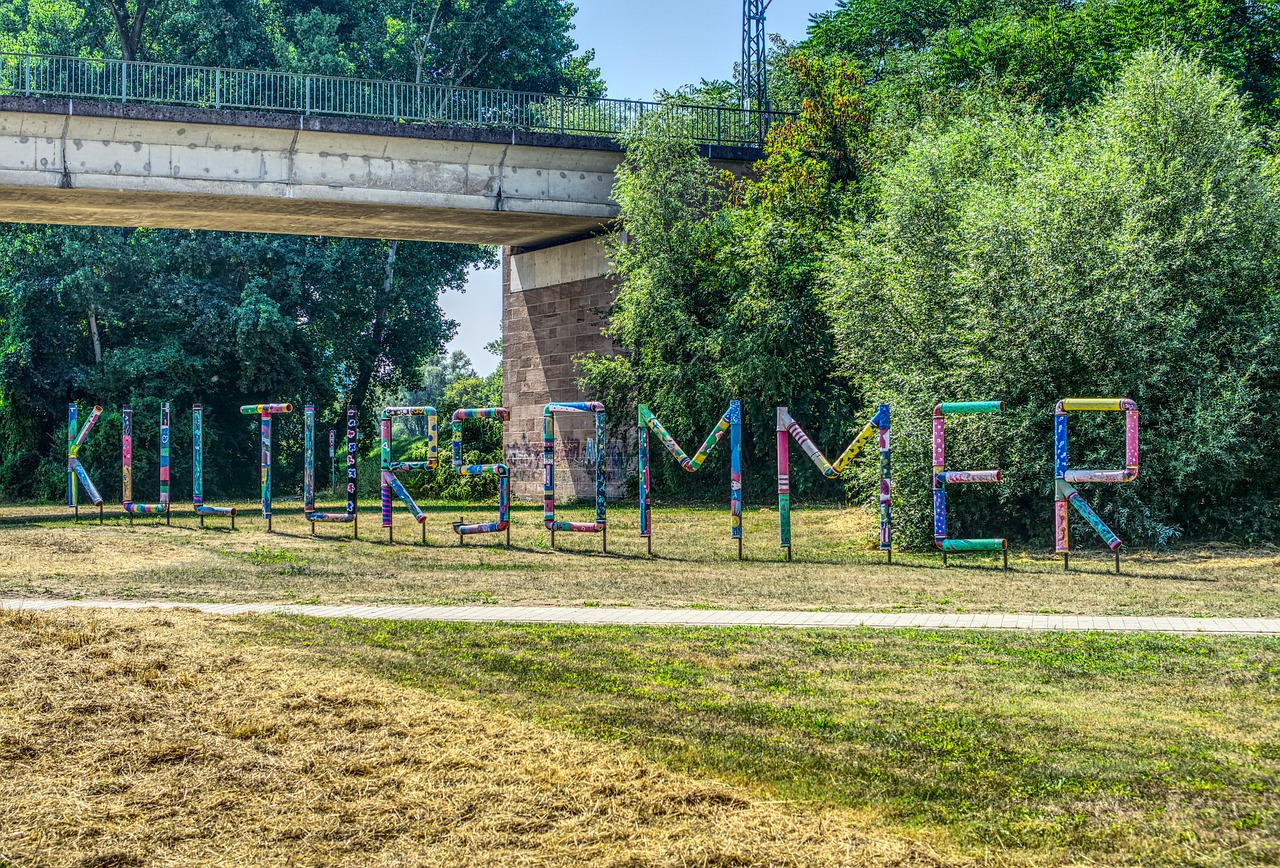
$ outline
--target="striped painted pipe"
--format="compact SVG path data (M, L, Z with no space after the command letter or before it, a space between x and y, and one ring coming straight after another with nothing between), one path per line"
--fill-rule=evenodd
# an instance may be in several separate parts
M792 546L790 512L789 441L793 438L822 474L829 478L837 478L861 452L865 446L875 436L880 456L880 531L879 546L882 551L892 552L891 492L890 405L879 404L876 412L835 462L828 461L817 446L790 415L787 406L778 407L776 413L778 491L780 546L789 550Z
M731 539L742 539L741 411L740 401L730 401L728 408L693 457L688 456L674 438L653 414L647 405L641 404L638 408L638 472L640 484L640 537L651 536L651 478L649 440L649 432L653 433L685 471L698 472L727 430L730 434L731 488Z
M160 451L160 463L159 467L160 485L159 502L155 504L144 504L134 503L132 497L132 409L128 406L122 407L122 495L123 507L128 515L162 515L168 513L170 504L170 408L168 401L161 404Z
M605 409L603 404L596 402L554 403L545 404L543 417L544 527L553 531L594 533L603 531L606 526L605 475L604 455L605 449ZM555 415L568 413L592 413L595 417L595 442L596 519L593 523L557 521L556 516L555 493Z
M77 481L93 506L102 506L103 500L79 458L79 452L104 410L101 406L95 405L82 428L78 426L78 406L72 402L68 406L68 475L68 507L76 508L79 502L77 487Z
M1002 480L1002 471L998 469L977 471L946 471L946 416L1004 413L1005 403L998 401L977 401L973 402L945 402L934 406L932 416L932 481L934 536L937 548L945 554L981 551L1002 551L1008 548L1007 538L948 539L946 485L952 484L996 483Z
M381 472L380 500L381 504L381 527L392 529L393 511L393 497L400 500L419 524L425 522L426 516L396 476L396 472L410 470L418 471L434 469L438 462L438 422L436 409L428 406L390 407L383 409L380 420ZM398 417L426 417L428 427L428 458L424 461L394 461L393 456L393 420Z
M277 403L273 404L246 405L239 408L242 415L258 415L260 419L261 496L262 516L270 521L272 516L271 475L272 447L272 415L292 413L293 407L291 403Z
M209 506L204 503L203 480L203 405L195 404L192 409L193 453L193 504L195 513L200 516L235 516L238 510L234 507L223 507Z
M1054 459L1055 477L1054 535L1056 552L1069 553L1070 533L1070 507L1075 509L1100 536L1109 549L1116 551L1122 544L1121 539L1114 533L1074 487L1075 483L1128 483L1137 480L1140 468L1139 441L1139 411L1135 402L1127 398L1065 398L1056 403L1054 421L1055 443ZM1125 413L1125 469L1104 470L1070 469L1068 458L1068 412L1121 412Z
M455 471L466 476L476 476L490 473L498 477L499 485L499 496L498 521L476 524L465 524L459 521L453 524L454 531L462 536L506 531L510 525L510 475L508 465L501 463L466 465L463 460L463 425L465 420L480 418L496 419L505 422L509 421L510 413L506 408L480 408L476 409L457 409L452 416L452 440L451 444L452 462Z

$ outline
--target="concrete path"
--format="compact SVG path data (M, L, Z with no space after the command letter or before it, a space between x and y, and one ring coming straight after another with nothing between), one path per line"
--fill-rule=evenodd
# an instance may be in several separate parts
M584 625L842 627L1199 633L1254 635L1280 635L1280 619L1250 618L1193 618L1166 616L1094 616L1010 614L958 614L650 609L623 607L392 606L366 605L193 604L164 601L0 599L0 610L45 611L68 608L137 610L146 608L191 609L211 614L293 614L324 618L355 618L468 622L553 623Z

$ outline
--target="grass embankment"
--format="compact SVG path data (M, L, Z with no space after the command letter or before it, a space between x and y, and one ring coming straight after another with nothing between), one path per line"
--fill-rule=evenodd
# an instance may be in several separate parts
M1280 640L1101 634L1022 634L938 631L794 631L771 629L600 628L294 620L272 621L273 637L404 684L514 712L528 719L640 751L680 771L711 775L782 798L869 811L893 829L906 825L946 836L954 850L983 858L1060 862L1195 865L1273 864L1280 859Z
M181 613L0 614L0 865L125 866L149 864L318 865L943 865L926 843L864 831L865 821L847 808L772 804L740 787L668 771L636 754L312 659L286 647L264 645L261 621L216 619Z
M462 864L1009 864L1242 865L1280 861L1280 641L1254 638L900 631L880 632L413 624L280 618L225 619L173 613L0 614L0 780L0 855L24 864L132 864L139 862Z
M363 504L361 539L353 541L349 526L321 525L313 537L296 504L279 504L272 535L252 504L245 504L234 534L223 520L210 520L204 529L179 506L171 524L111 517L104 528L90 520L73 526L64 507L6 507L0 510L0 594L148 598L211 602L279 602L437 604L481 603L858 610L944 612L1049 612L1091 614L1165 614L1191 616L1280 616L1280 557L1274 549L1198 548L1163 554L1136 551L1123 559L1123 576L1113 576L1109 554L1075 555L1068 575L1052 552L1016 550L1006 574L991 557L954 558L946 570L934 554L897 553L891 567L874 547L873 518L861 510L807 508L795 514L795 561L786 564L778 547L776 513L750 509L745 518L747 561L738 562L725 508L660 508L655 515L655 558L647 557L634 509L610 508L609 555L600 554L600 535L558 534L553 552L538 508L516 508L510 550L498 538L478 537L459 547L449 523L463 514L470 522L492 516L493 506L437 506L430 509L427 546L420 545L419 528L402 509L396 511L395 545L388 545L374 504ZM586 520L585 508L564 508L565 516Z

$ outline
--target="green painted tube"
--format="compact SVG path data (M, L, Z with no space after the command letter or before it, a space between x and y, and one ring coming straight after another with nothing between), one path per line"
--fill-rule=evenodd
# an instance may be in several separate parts
M942 551L949 552L1003 551L1005 540L1001 539L947 539L942 542Z
M938 406L942 415L959 415L968 414L1001 413L1004 408L1004 403L1000 401L980 401L976 402L959 402L943 403Z

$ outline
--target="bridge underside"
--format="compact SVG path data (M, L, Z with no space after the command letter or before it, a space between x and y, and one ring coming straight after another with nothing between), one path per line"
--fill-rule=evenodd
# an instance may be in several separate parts
M536 247L599 233L606 223L599 218L580 218L562 215L371 203L354 204L316 199L287 198L245 200L242 196L199 193L170 193L130 190L98 190L0 186L0 209L6 222L211 230L485 244Z

